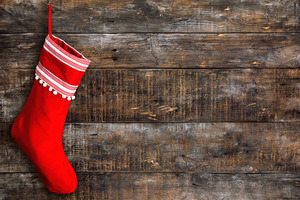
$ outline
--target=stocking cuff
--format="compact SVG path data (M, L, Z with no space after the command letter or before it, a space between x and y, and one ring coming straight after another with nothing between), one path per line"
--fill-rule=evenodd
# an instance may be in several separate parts
M83 76L91 61L85 57L74 48L72 47L63 40L52 35L47 35L43 47L40 57L38 65L36 67L36 80L41 79L39 81L44 87L49 86L49 91L53 90L53 94L61 94L63 98L67 98L68 100L75 99L74 95L78 86L80 83Z

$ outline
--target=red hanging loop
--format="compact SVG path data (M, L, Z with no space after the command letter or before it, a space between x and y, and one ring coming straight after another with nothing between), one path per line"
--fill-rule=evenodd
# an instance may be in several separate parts
M48 32L51 37L52 34L51 19L51 4L49 4L48 7Z

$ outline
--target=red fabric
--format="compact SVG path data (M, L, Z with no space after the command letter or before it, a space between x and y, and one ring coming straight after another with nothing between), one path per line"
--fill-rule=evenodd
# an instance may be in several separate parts
M51 24L52 26L51 19L52 19L51 14L51 4L49 4L48 7L48 32L51 37L52 33L52 29Z
M53 56L43 48L40 58L40 62L47 71L48 75L52 75L52 79L47 79L42 76L38 77L34 82L32 89L25 105L21 112L16 119L13 124L11 132L13 138L32 163L45 186L52 192L64 194L73 192L77 186L77 178L74 170L68 160L64 152L62 144L62 136L65 122L69 106L71 101L62 96L64 95L64 89L58 90L58 95L54 95L55 91L56 84L59 84L68 89L77 88L85 71L79 71L60 61L57 57ZM89 65L90 61L62 40L57 38L56 41L58 51L69 59L76 57L77 61ZM55 87L50 88L51 84ZM68 87L68 84L73 85Z
M58 77L64 81L72 85L79 85L79 84L84 73L84 71L79 71L67 65L63 62L55 57L54 55L50 53L44 48L43 48L39 59L42 65L44 66L52 72ZM64 49L63 46L66 48L67 44L63 43L57 46L56 46L59 50L67 56L70 57L70 55L75 56L76 54L71 51L73 53L67 52L63 52ZM49 35L45 38L49 40L51 40L52 38L50 39ZM89 60L84 60L88 61L89 64ZM80 59L83 60L85 59Z
M76 175L64 152L62 144L62 135L65 121L70 102L58 95L55 95L50 92L36 80L34 83L28 99L23 109L13 124L11 133L14 140L17 142L21 149L33 164L39 176L45 185L50 191L58 193L69 193L75 190L77 186L77 180Z

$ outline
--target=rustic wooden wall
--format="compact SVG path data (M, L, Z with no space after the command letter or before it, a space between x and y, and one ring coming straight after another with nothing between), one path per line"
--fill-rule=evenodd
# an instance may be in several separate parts
M227 0L176 0L172 1L142 0L103 0L65 1L61 0L41 1L28 0L0 1L0 150L0 199L154 199L300 199L300 139L299 135L300 115L300 0L247 0L243 1ZM74 193L67 195L54 194L45 189L31 164L12 139L10 133L12 123L23 107L33 84L34 72L47 31L47 5L50 1L52 5L53 33L68 42L92 61L77 91L76 100L72 101L65 126L63 143L66 154L78 176L79 185Z

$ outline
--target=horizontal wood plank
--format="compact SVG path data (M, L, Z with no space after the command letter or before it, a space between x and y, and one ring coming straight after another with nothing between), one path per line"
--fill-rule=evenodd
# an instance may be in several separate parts
M62 199L66 200L71 199L96 199L100 200L147 199L152 200L162 199L166 200L197 199L293 199L300 199L300 176L287 174L280 175L266 174L237 174L233 175L229 174L201 174L147 173L135 173L87 174L78 173L78 179L79 183L76 192L66 195L58 195L50 192L44 187L36 174L17 174L13 173L11 174L0 174L0 198L3 199Z
M70 44L92 61L89 68L181 68L283 68L300 68L300 39L299 34L289 34L285 33L269 34L260 33L238 34L167 34L138 33L140 34L59 34L58 36ZM14 68L15 69L33 69L37 64L46 34L2 34L0 36L1 64L0 69Z
M63 143L66 155L77 172L184 172L213 173L298 173L300 168L299 156L300 152L299 123L178 123L111 123L71 124L67 123L64 130ZM0 172L35 172L32 165L13 140L10 133L11 124L1 124L0 150Z
M231 0L209 0L195 1L189 0L173 1L169 0L163 1L149 1L105 0L74 1L48 0L37 1L30 0L26 1L2 1L0 5L1 12L0 19L0 33L33 32L47 32L47 2L52 3L52 13L53 32L99 33L126 32L299 32L300 7L298 0L280 1L258 0L237 1Z
M67 118L67 122L190 122L267 122L300 121L300 92L299 88L300 80L300 69L230 69L226 70L214 69L179 69L169 70L139 69L107 69L100 70L88 69L84 75L76 94L76 100L72 101ZM22 109L29 95L34 79L34 70L30 69L26 70L11 69L1 71L0 78L1 82L0 87L0 118L2 122L13 122Z

